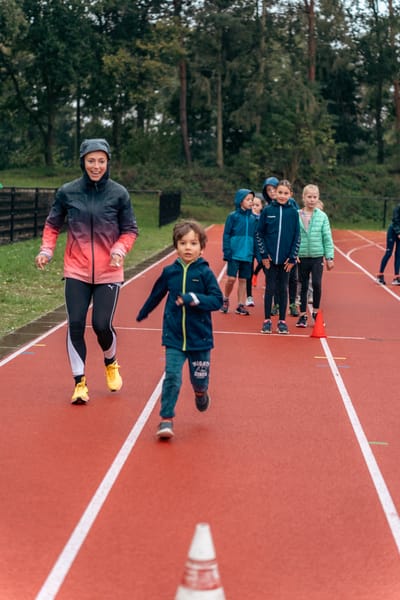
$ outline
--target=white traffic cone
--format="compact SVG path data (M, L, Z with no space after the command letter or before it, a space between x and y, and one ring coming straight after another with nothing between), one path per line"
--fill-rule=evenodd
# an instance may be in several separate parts
M220 579L214 546L209 525L206 522L197 524L190 548L189 553L181 583L176 593L175 600L225 600L225 596Z

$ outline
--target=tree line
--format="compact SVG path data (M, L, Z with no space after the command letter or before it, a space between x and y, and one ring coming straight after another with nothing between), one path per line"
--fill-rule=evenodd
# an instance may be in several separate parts
M82 138L105 135L112 144L114 159L119 164L197 165L238 168L257 178L261 164L265 172L279 173L293 181L301 171L304 178L315 177L339 163L348 164L363 160L398 162L400 134L399 6L387 0L211 0L0 0L0 169L41 164L48 166L74 164Z

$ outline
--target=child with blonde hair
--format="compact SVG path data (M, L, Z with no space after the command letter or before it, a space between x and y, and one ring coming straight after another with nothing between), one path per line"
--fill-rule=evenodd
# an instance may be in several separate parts
M325 212L317 207L321 205L318 186L309 184L304 187L302 196L303 202L303 208L299 210L300 238L299 259L298 268L300 283L300 315L295 327L307 327L307 295L309 287L309 280L311 274L312 293L313 297L312 302L313 307L312 314L314 321L320 308L322 289L322 278L325 259L328 270L334 268L334 248L329 219Z

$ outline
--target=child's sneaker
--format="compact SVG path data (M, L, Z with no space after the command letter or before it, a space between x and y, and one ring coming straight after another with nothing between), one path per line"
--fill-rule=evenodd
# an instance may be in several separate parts
M281 320L277 322L277 333L282 334L289 334L288 327L285 321Z
M260 331L263 334L271 334L272 332L272 323L270 319L266 319L268 320L265 320Z
M391 285L396 286L400 285L400 277L395 277L392 282Z
M296 327L300 327L305 328L307 327L307 314L306 316L305 314L300 316L296 324Z
M211 402L210 397L207 391L203 392L195 393L195 399L196 407L198 411L202 412L206 411L209 407Z
M82 404L86 404L89 400L88 389L86 383L86 378L83 376L80 381L75 386L74 392L71 399L71 403L77 405Z
M276 316L279 312L279 304L274 304L272 308L271 313L272 316Z
M156 435L159 439L169 439L173 437L174 435L173 427L173 423L172 420L162 420L159 425L157 430Z
M386 285L386 283L383 275L377 275L376 279L376 283L380 284L381 285Z
M220 307L220 312L224 313L228 313L229 307L229 300L228 298L224 298L223 300L223 304L221 308Z
M294 317L298 317L300 313L299 312L297 305L295 303L291 303L289 307L289 314Z
M318 312L312 312L312 317L315 324L317 318ZM321 323L323 324L323 326L327 325L324 323L326 322Z
M243 304L239 304L235 311L237 315L238 314L244 316L249 316L250 314L251 313L247 310L246 309Z
M246 306L253 307L255 306L254 300L252 296L248 296L246 302Z
M121 377L119 373L119 365L116 360L110 364L105 367L107 385L110 391L114 392L120 390L122 386L123 382Z

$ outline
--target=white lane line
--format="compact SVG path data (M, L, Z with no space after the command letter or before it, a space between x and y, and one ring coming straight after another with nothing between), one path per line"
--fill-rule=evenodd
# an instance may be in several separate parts
M335 250L351 263L364 273L365 275L375 282L376 276L377 275L373 275L361 265L357 262L351 258L350 254L356 250L355 248L351 249L346 253L341 250L336 244L334 244ZM378 286L382 288L389 294L398 301L400 301L400 296L395 293L391 290L389 286L383 285ZM378 285L380 284L375 284Z
M39 343L41 341L65 325L68 322L65 320L52 328L42 335L36 338L27 344L23 346L5 358L0 361L0 367L1 367Z
M373 483L399 553L400 553L400 519L388 488L374 456L361 424L335 362L326 339L321 338L321 343L329 364L332 374L337 386L362 454Z
M160 395L164 374L157 385L140 415L91 500L72 534L63 549L42 587L34 600L54 600L64 580L100 511L123 467L134 447Z
M34 600L54 600L75 559L111 490L150 416L161 393L162 384L164 377L164 372L161 378L132 429L87 507L62 551L39 592ZM156 265L152 265L132 278L127 283L131 282ZM163 261L174 253L174 251L158 262ZM220 275L222 277L224 268ZM38 338L35 343L42 338Z

